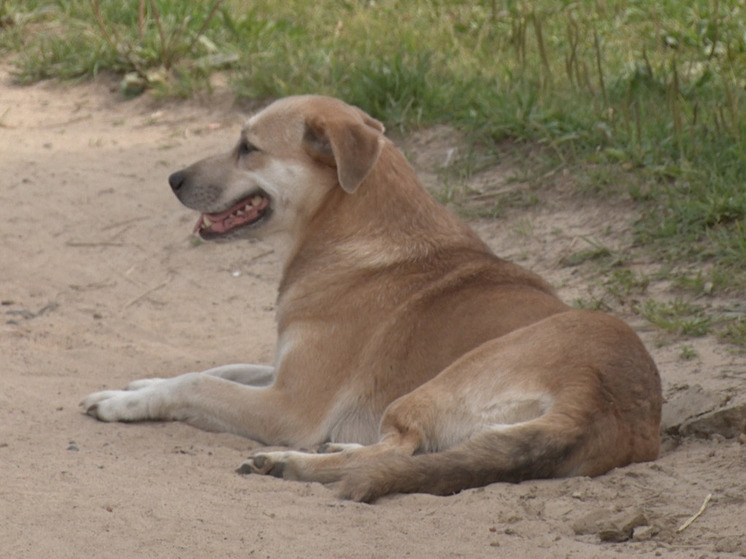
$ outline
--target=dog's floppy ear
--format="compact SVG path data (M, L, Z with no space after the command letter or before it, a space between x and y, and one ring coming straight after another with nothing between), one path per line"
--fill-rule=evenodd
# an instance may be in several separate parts
M339 183L346 192L353 193L366 178L376 163L382 149L384 127L381 123L356 108L355 110L363 120L343 112L338 115L320 115L309 118L306 122L304 137L304 144L308 153L313 157L331 166L336 167Z

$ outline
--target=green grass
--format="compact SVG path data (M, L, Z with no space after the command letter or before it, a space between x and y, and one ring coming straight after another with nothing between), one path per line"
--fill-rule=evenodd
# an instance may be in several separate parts
M746 348L746 319L742 314L741 316L726 323L725 329L720 332L720 336L721 338L742 348Z
M689 361L694 359L698 357L697 351L690 345L685 344L680 347L680 353L679 355L682 360Z
M677 276L671 276L670 271L664 269L650 276L645 273L631 269L621 256L597 243L588 241L592 249L582 249L562 260L562 265L570 267L585 265L590 277L587 295L572 302L576 308L609 311L615 310L641 316L660 330L659 344L667 344L676 340L713 335L719 339L746 349L746 307L737 299L723 306L723 301L712 300L713 285L698 275L693 282L683 285ZM668 281L671 287L663 300L647 291L652 281ZM690 346L683 344L681 352L682 359L693 359L697 354ZM671 299L670 292L678 294Z
M591 248L584 248L568 255L561 260L561 264L565 266L578 266L587 262L602 261L604 262L615 257L610 249L590 239L583 239Z
M709 331L712 321L701 306L680 299L676 299L668 303L659 302L649 299L640 310L640 314L663 330L678 335L698 337L706 335Z
M357 104L396 130L447 122L463 130L474 148L490 154L504 140L541 147L524 163L535 192L549 182L547 169L569 168L581 195L634 199L639 210L635 239L677 274L681 285L707 283L717 291L746 294L746 8L741 0L598 0L594 1L398 0L243 1L239 0L0 0L0 52L14 63L16 79L26 83L51 77L79 80L104 71L130 76L132 94L151 86L165 95L187 95L208 87L212 73L224 72L238 96L255 99L310 92L335 95ZM488 207L484 215L499 215L501 210Z

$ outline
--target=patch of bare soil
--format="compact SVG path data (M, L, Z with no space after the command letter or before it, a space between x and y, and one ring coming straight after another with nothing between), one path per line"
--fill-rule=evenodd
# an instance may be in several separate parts
M680 342L661 344L662 334L633 316L625 316L641 333L661 368L665 391L667 444L659 461L622 468L600 477L492 485L445 498L422 495L393 496L373 506L340 501L324 486L233 473L255 443L235 436L207 433L179 424L101 424L82 414L76 404L88 393L144 377L169 376L231 362L272 362L274 343L273 307L279 270L270 247L264 244L194 245L190 233L197 216L177 204L166 183L167 174L204 155L232 145L243 118L227 99L157 105L146 98L123 102L103 83L73 87L46 84L16 88L3 69L0 73L0 280L0 544L3 556L17 558L98 556L103 557L471 557L504 556L541 558L746 556L746 473L742 397L746 375L746 357L708 337L687 341L697 352L696 359L682 360ZM584 296L597 278L590 267L564 265L563 260L586 237L623 251L630 243L631 207L562 195L544 193L540 204L497 220L473 222L497 252L547 276L567 301ZM410 139L408 150L432 185L459 140L443 130ZM474 179L510 187L505 166Z

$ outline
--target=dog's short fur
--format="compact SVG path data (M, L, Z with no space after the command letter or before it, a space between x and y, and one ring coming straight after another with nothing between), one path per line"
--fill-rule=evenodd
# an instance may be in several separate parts
M383 125L360 110L328 97L304 96L279 100L248 120L234 150L198 162L168 178L175 194L185 206L202 212L196 230L203 239L273 238L284 262L277 309L278 339L275 366L235 365L170 378L135 381L126 390L93 393L82 402L87 413L104 421L181 420L201 428L237 433L268 444L307 448L326 443L320 452L259 452L243 464L240 471L266 473L291 479L338 482L343 497L369 501L391 492L428 492L442 495L493 482L580 475L594 476L628 463L652 460L658 455L661 389L657 368L635 333L617 318L566 307L540 277L498 257L467 227L427 195L403 155L383 135Z

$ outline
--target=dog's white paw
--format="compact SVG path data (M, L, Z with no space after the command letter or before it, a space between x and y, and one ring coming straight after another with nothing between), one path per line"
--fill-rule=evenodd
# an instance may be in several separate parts
M90 394L81 403L85 413L99 420L107 422L124 421L136 421L149 419L147 396L140 391L108 390Z
M236 471L241 474L252 474L269 475L280 478L285 477L285 473L287 462L289 452L268 452L264 453L258 453L242 463Z
M99 403L107 399L114 397L123 391L113 390L107 390L93 393L88 395L80 404L82 406L85 413L97 417L97 408Z
M150 395L144 390L166 381L162 378L149 378L141 379L130 382L125 390L109 390L92 393L80 403L85 413L102 421L110 422L121 421L136 421L150 419L148 401Z

